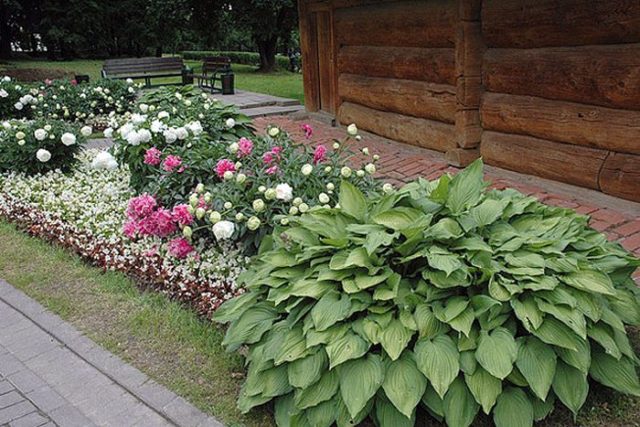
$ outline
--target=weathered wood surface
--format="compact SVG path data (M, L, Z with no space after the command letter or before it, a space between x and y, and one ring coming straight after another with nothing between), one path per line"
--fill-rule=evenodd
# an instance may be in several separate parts
M457 0L459 4L458 8L459 12L459 18L464 21L479 21L481 16L482 0Z
M640 1L634 0L484 0L482 7L482 19L483 33L488 46L493 47L505 47L528 48L552 46L573 46L593 44L640 43Z
M600 175L599 183L602 191L615 196L640 202L640 156L631 154L611 153L604 163Z
M448 0L435 0L431 1L404 1L369 5L335 10L335 26L338 45L383 46L414 47L454 47L455 37L455 26L458 10L455 2Z
M314 14L308 13L307 2L303 1L299 1L298 6L300 37L300 47L302 60L303 82L305 98L305 108L309 111L318 111L320 99L318 79L319 80L317 61L317 26Z
M355 123L361 128L394 140L443 152L456 148L454 136L455 130L453 125L431 120L405 116L400 114L380 111L348 102L341 104L338 117L342 124Z
M480 144L482 131L483 131L480 119L480 114L478 109L474 109L470 110L458 110L456 113L455 127L456 131L456 140L459 147L466 148L472 148L476 147Z
M436 83L444 83L455 85L455 51L451 48L421 48L399 47L367 46L343 46L338 52L338 69L340 73L360 74L375 77L385 77L403 79L428 81Z
M480 151L478 148L470 149L457 148L450 150L445 153L445 158L449 164L458 167L466 167L475 160L480 157Z
M455 54L456 58L455 65L456 69L455 73L457 77L473 77L482 75L483 55L485 48L481 33L480 22L471 22L461 21L458 25Z
M598 176L608 152L603 150L553 142L533 137L484 131L480 148L482 157L488 164L523 173L539 176L598 190Z
M597 46L527 49L489 49L484 57L483 78L487 91L522 95L526 95L598 105L607 107L640 110L640 43L615 46Z
M462 109L478 108L480 104L482 94L484 90L482 83L482 77L458 77L457 82L456 95L459 108Z
M384 110L416 117L433 119L451 123L455 123L456 103L456 90L454 86L410 80L378 78L351 74L341 74L339 78L339 95L345 101L356 103L379 110Z
M484 129L528 135L550 140L623 152L640 154L640 111L622 110L568 102L550 100L534 97L489 93L485 93L482 98L481 117Z

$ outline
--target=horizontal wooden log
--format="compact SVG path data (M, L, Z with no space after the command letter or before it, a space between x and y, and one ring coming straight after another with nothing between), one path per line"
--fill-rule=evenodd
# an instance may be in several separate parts
M482 83L482 77L459 77L457 80L457 87L456 92L458 105L460 109L478 108L480 104L482 94L484 90Z
M480 150L477 148L471 149L455 148L457 149L450 150L445 153L445 158L450 165L458 167L465 167L480 157Z
M459 147L466 148L472 148L476 147L480 144L482 131L483 131L480 120L480 114L478 109L473 109L469 110L458 110L456 113L455 129L456 127L456 140Z
M455 123L456 103L456 90L454 86L410 80L378 78L349 74L341 74L338 83L340 97L344 100L379 110L384 110L410 116L433 119L450 123Z
M455 85L455 54L453 48L416 48L369 46L343 46L338 53L338 70L342 73L360 74L375 77L383 77L414 80L418 80Z
M616 46L594 46L559 48L524 49L489 49L484 58L483 81L487 91L532 96L598 105L607 107L640 110L640 43Z
M492 47L505 47L528 48L551 46L563 46L597 44L640 43L640 2L635 0L483 0L482 15L483 34L488 45Z
M604 163L600 175L599 183L602 191L615 196L640 202L640 156L631 154L615 153L611 153Z
M341 104L338 117L341 123L345 124L354 123L360 128L394 140L443 152L456 148L454 136L455 131L454 126L437 121L406 116L400 114L380 111L348 102Z
M480 146L481 154L486 163L492 165L519 172L538 176L598 190L598 175L608 151L554 142L527 136L484 131L482 135L482 141Z
M421 47L454 47L455 35L455 26L458 12L456 2L445 0L435 0L431 1L406 1L392 2L335 10L334 15L335 32L338 46L347 45L374 46Z
M482 100L481 111L482 123L485 129L511 133L523 134L556 141L617 151L640 154L640 111L621 110L582 104L550 100L534 97L489 93L485 93Z

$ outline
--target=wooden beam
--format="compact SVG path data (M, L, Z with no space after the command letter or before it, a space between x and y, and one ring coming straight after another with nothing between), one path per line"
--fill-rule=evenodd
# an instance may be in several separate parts
M304 93L305 97L305 108L309 111L318 111L319 105L319 81L317 61L317 40L315 15L307 11L307 3L303 0L299 0L298 4L300 39L300 45L302 64Z
M635 201L640 203L640 156L632 154L611 153L604 163L599 179L600 188L606 193L619 197Z

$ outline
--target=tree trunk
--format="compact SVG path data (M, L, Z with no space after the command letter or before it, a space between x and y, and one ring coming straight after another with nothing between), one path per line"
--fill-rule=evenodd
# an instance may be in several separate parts
M8 6L2 1L0 1L0 58L7 59L11 58L11 31L9 25L9 15Z
M270 37L272 38L257 41L258 50L260 55L260 66L259 71L266 72L270 72L274 70L276 63L275 58L276 54L278 37L276 36Z
M155 56L158 57L162 57L163 53L163 48L162 46L158 46L156 47Z

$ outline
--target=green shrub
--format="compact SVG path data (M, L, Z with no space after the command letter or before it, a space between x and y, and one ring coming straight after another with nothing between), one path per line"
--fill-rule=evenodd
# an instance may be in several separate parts
M640 395L640 386L635 369L637 362L624 326L640 324L639 292L630 276L639 261L587 225L587 218L567 209L546 206L515 191L484 191L482 164L478 161L452 179L446 175L434 182L418 180L396 192L368 200L348 182L341 185L339 209L317 209L290 221L294 225L273 235L271 247L267 243L251 270L242 277L249 292L223 305L215 314L216 321L231 323L223 343L230 352L247 345L248 374L239 398L239 407L244 411L274 400L277 425L353 426L370 416L379 426L410 426L426 412L454 427L470 425L480 410L491 414L498 427L529 426L548 415L559 402L576 414L588 395L588 378L627 394Z
M233 63L247 65L260 66L260 57L259 53L253 52L223 51L184 51L180 53L185 60L201 60L206 57L215 56L226 56L230 58ZM285 70L289 68L289 58L283 55L276 55L276 63L278 68Z
M37 120L31 121L21 120L5 121L0 129L0 172L19 172L29 174L43 173L58 169L64 172L68 172L76 161L75 155L86 141L86 136L91 133L91 127L84 127L81 132L78 127L59 120Z

